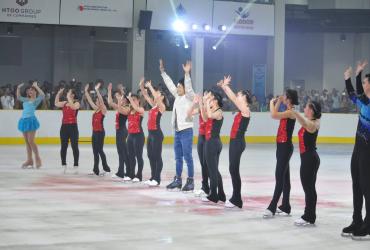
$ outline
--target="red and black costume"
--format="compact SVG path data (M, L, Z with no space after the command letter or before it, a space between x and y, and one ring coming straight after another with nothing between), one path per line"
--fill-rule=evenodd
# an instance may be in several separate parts
M285 118L280 120L276 142L277 142L277 148L276 155L277 161L275 173L275 180L276 180L274 192L272 200L268 208L274 215L277 208L277 204L279 200L282 193L283 193L282 205L278 208L284 212L290 214L291 210L290 201L290 191L291 187L290 180L290 169L289 162L293 152L292 136L296 120L294 119Z
M150 180L155 180L159 185L161 180L161 172L163 167L162 152L162 145L164 137L160 126L160 122L162 115L158 107L153 107L149 112L149 116L147 126L148 124L148 128L149 134L147 140L147 149L148 157L150 162L151 170L151 176Z
M62 119L62 125L60 130L61 150L60 152L62 164L63 166L67 165L66 160L67 154L67 150L69 141L71 142L71 146L73 151L74 162L74 166L77 167L79 163L79 152L78 143L79 133L77 123L77 118L78 110L75 110L70 107L66 105L64 105L62 109L63 116Z

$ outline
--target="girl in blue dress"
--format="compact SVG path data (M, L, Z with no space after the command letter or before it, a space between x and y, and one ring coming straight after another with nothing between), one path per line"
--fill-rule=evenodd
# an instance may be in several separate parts
M18 123L18 130L22 132L26 143L27 155L27 160L22 164L22 168L33 168L34 162L32 156L33 151L35 158L36 168L40 168L42 164L37 145L36 145L35 141L35 137L36 131L40 126L40 125L35 115L35 111L44 98L45 94L38 86L37 82L33 82L32 86L28 87L26 90L26 97L21 96L21 87L25 84L18 85L16 93L18 100L23 103L23 109L22 116Z

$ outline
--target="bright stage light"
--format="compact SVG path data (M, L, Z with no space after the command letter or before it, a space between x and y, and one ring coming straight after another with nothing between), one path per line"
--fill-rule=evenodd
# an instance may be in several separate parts
M219 25L218 28L219 30L225 32L227 29L228 28L224 25Z
M189 47L188 43L187 45L186 43L184 46L185 49L188 49Z
M174 30L178 32L182 32L186 31L187 27L186 23L182 20L181 19L177 19L177 20L173 22L172 26Z
M214 50L218 49L217 48L216 45L212 46L213 51Z
M211 30L211 26L207 24L204 24L203 27L205 31L210 31Z
M192 24L191 28L193 29L191 30L197 30L198 29L198 25L196 24Z

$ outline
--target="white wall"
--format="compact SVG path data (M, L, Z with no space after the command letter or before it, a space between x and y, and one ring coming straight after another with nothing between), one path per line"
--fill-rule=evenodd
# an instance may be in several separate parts
M321 127L319 136L324 137L354 137L358 120L356 114L324 114L321 123ZM246 136L275 136L279 122L271 119L269 113L253 113L250 125ZM40 122L41 126L38 132L38 137L59 137L59 132L62 115L61 111L37 111L37 116ZM0 138L5 137L21 137L21 133L17 129L17 123L21 115L21 111L12 111L0 110ZM81 138L91 136L91 123L92 111L80 111L78 114L78 125ZM115 111L109 111L104 121L106 132L106 136L111 137L115 137ZM161 125L165 136L172 136L171 121L171 112L167 112L162 116ZM224 123L221 131L221 135L228 136L233 122L233 114L230 112L225 112ZM147 112L143 124L143 128L147 136ZM299 126L297 125L293 135L297 135ZM195 120L196 130L198 118L196 116Z
M298 80L304 80L306 90L317 89L322 89L323 85L323 33L293 33L287 33L285 41L285 85L289 86L291 81Z
M330 90L333 88L339 89L343 89L344 87L343 73L345 68L349 66L354 64L355 60L355 44L357 40L354 34L346 34L346 41L341 41L339 33L325 33L324 36L324 43L323 66L323 88Z

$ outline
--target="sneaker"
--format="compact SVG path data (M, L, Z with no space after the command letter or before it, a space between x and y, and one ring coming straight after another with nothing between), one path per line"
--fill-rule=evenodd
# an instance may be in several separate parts
M139 178L136 177L133 179L132 180L133 183L137 183L141 182ZM129 178L129 177L128 176L128 178ZM131 180L131 179L130 178L130 180Z
M362 224L357 223L357 224L354 222L352 222L351 225L347 226L348 227L343 228L341 235L343 237L351 237L354 232L354 231L359 230L361 225L363 224L361 223Z
M108 174L109 174L109 172L103 171L99 173L99 176L103 177Z
M201 201L206 203L210 202L210 201L207 196L203 196L202 198L201 196Z
M149 186L151 187L155 187L159 186L159 184L156 180L152 180L151 182L150 180Z
M199 189L201 190L195 190L194 193L195 197L203 197L209 195L205 193L203 189Z
M99 176L99 174L96 174L96 173L92 171L93 172L88 173L88 176L93 176L91 177Z
M123 178L117 175L118 174L114 174L110 177L115 181L122 181Z
M274 216L273 212L271 210L267 209L266 209L263 214L263 218L266 219L273 218Z
M225 206L225 208L229 209L238 208L240 207L238 207L232 203L228 200L227 200L224 206Z
M193 192L194 190L194 179L192 178L187 178L187 179L186 183L182 189L182 192Z
M124 182L129 182L133 180L129 177L127 176L126 176L122 179Z
M301 218L297 219L294 223L295 226L304 227L309 226L313 226L314 224L307 221Z
M147 180L142 183L149 186L151 182L151 180Z
M176 177L175 175L174 180L174 181L168 185L167 184L167 188L166 186L167 190L172 191L178 190L180 191L182 187L182 181L181 177Z
M364 226L363 224L361 228L354 231L352 235L352 239L358 241L366 241L370 240L370 230L366 228L365 224Z
M275 215L282 216L290 216L290 214L283 211L279 208L277 208Z

